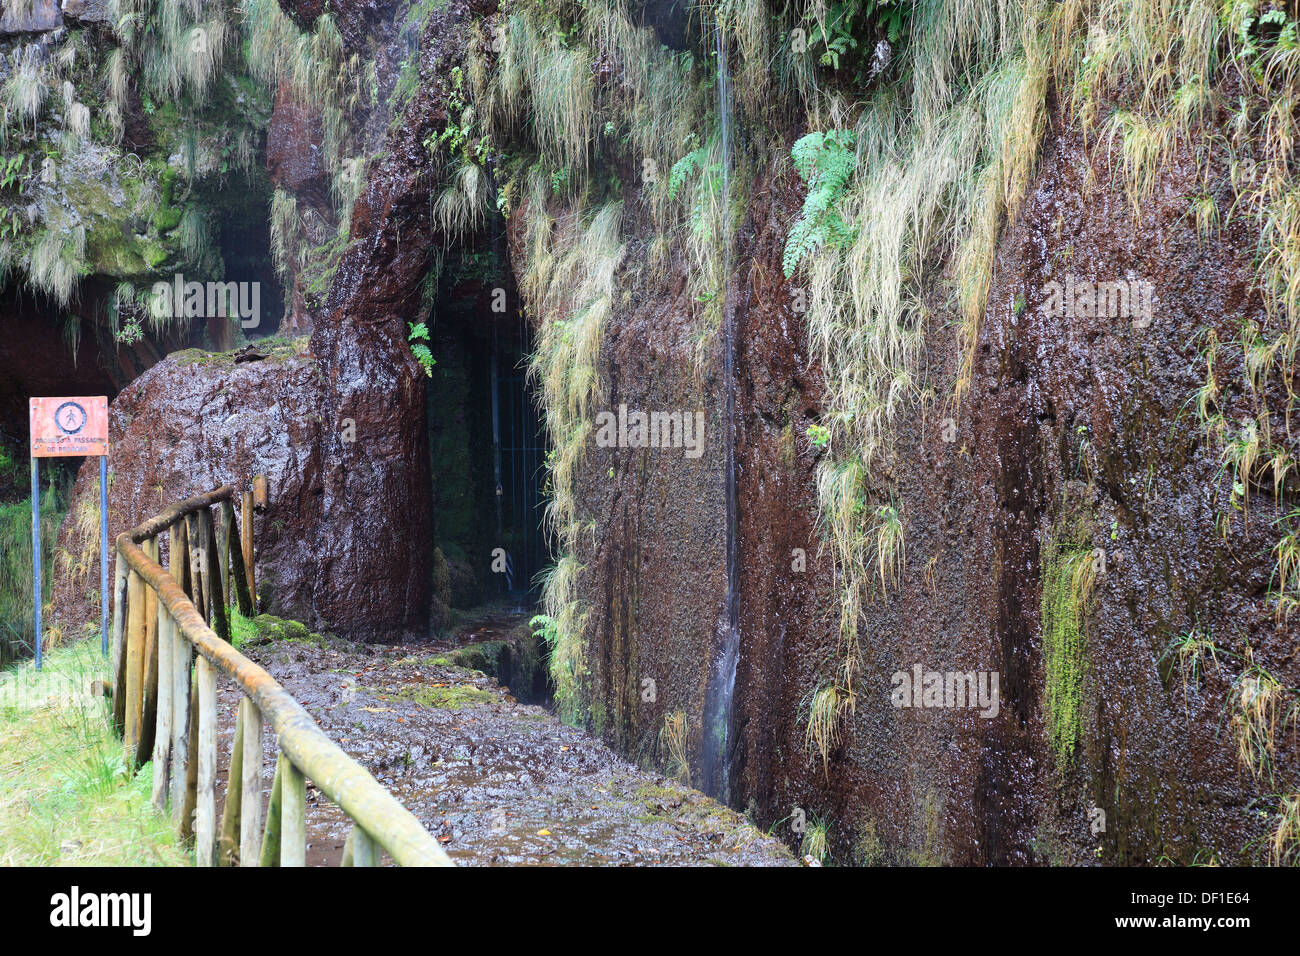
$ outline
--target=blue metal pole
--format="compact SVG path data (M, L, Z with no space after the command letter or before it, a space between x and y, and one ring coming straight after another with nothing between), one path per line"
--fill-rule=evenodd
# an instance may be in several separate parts
M101 546L100 550L101 564L101 649L104 656L108 656L108 630L109 606L108 583L109 579L108 560L107 472L107 456L100 456L100 528Z
M39 476L39 459L33 454L31 458L33 569L35 644L35 667L39 672L42 662L42 595L40 501Z

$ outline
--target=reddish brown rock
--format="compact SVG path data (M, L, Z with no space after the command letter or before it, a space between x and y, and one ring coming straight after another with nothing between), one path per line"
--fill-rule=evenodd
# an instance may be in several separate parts
M192 350L171 355L126 387L110 406L110 539L163 510L167 505L229 482L246 489L255 474L268 475L270 506L256 518L257 565L264 610L320 624L312 612L319 564L313 543L321 525L323 510L321 446L323 391L320 371L314 357L282 346L262 361L234 363L233 357ZM77 634L85 622L98 623L97 607L88 602L83 583L62 575L56 577L55 616L63 634ZM98 494L98 464L90 459L80 470L73 495L73 518L60 529L59 548L73 555L85 550L74 520L80 502L94 502Z
M300 202L308 204L324 216L333 217L330 199L330 177L323 151L323 131L320 110L312 104L304 103L294 96L288 83L282 83L277 90L267 133L266 162L269 175L276 186L294 194Z
M57 0L31 0L25 4L17 4L5 3L0 20L0 35L46 32L62 27L63 15Z
M195 353L172 357L127 388L113 405L112 425L116 438L110 532L113 536L178 498L265 471L271 478L271 506L258 525L258 565L270 587L270 610L362 640L427 634L433 579L429 459L423 373L407 346L407 319L418 311L422 285L437 238L428 226L429 190L435 178L424 142L444 115L441 80L463 51L464 7L435 12L427 28L421 54L421 83L401 122L384 127L383 160L370 169L352 224L352 243L342 257L307 354L234 366L232 358ZM278 170L304 188L320 177L302 143L285 143ZM60 617L72 626L89 617L84 594L65 584L57 602ZM91 492L91 471L84 468L77 485L78 500ZM71 520L60 533L64 546L75 546Z
M1173 638L1194 631L1260 664L1288 687L1300 684L1294 646L1269 597L1278 510L1270 485L1253 490L1248 522L1232 507L1218 454L1187 405L1206 372L1199 350L1206 325L1224 342L1239 340L1242 319L1262 320L1248 223L1238 222L1211 241L1200 240L1186 213L1190 197L1206 189L1193 160L1180 155L1164 169L1139 222L1114 173L1120 163L1070 129L1050 132L1020 217L1001 238L970 391L957 409L911 407L894 422L892 441L875 465L872 495L902 508L907 562L898 586L866 608L856 703L825 763L805 748L809 698L839 660L835 581L817 529L816 456L805 435L823 401L819 374L779 264L784 238L803 198L797 181L762 179L741 232L731 296L737 310L737 446L742 646L736 680L730 799L797 843L787 824L795 808L825 820L835 855L840 861L981 864L1262 860L1274 799L1239 766L1226 711L1241 660L1226 659L1184 693L1181 679L1162 657ZM710 662L721 647L716 627L725 592L721 455L713 436L697 473L655 450L591 449L576 479L580 519L596 521L596 534L583 547L580 597L591 609L586 634L591 724L627 753L664 763L664 719L678 709L687 715L689 755L699 773ZM1110 558L1088 626L1079 745L1061 769L1046 739L1040 604L1043 548L1064 509L1083 514ZM683 265L657 286L637 293L606 325L602 372L614 403L672 409L699 400L716 435L721 384L712 370L699 391L688 382L686 350L676 346ZM1106 318L1052 318L1041 311L1044 283L1069 274L1092 279L1139 277L1155 282L1159 311L1149 329ZM926 670L999 671L1001 707L992 720L967 710L896 708L891 677L918 664ZM950 392L962 358L950 309L941 289L932 297L923 375L942 397ZM1223 351L1217 370L1220 383L1244 381L1240 351ZM1248 396L1224 388L1225 415L1234 424L1247 412ZM1279 767L1300 758L1290 733L1277 735ZM1270 406L1286 408L1285 385L1277 374ZM955 418L955 441L942 440L943 418ZM805 549L805 571L792 567L795 548ZM635 252L640 223L625 228ZM1230 515L1227 540L1216 522Z

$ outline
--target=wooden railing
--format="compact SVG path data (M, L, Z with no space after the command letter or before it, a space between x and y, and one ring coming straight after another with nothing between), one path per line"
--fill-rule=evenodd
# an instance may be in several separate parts
M116 539L113 637L113 717L122 734L128 763L138 766L153 760L153 803L162 810L170 803L173 822L183 839L194 839L198 865L304 866L306 854L306 781L307 777L354 821L343 851L343 865L373 866L385 849L399 865L452 865L442 847L389 792L324 734L305 710L265 671L231 646L230 597L247 617L256 613L253 531L254 492L264 504L266 480L260 478L242 496L238 530L234 514L235 487L228 485L181 502ZM222 819L216 820L218 670L234 679L241 692ZM265 825L262 820L263 729L274 733L279 750ZM169 568L161 567L159 539L167 534Z

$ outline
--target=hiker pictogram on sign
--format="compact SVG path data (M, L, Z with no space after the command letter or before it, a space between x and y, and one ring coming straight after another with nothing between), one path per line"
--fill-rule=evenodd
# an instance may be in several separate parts
M106 455L108 450L107 397L93 397L32 398L30 402L31 416L31 453L33 457L96 456Z

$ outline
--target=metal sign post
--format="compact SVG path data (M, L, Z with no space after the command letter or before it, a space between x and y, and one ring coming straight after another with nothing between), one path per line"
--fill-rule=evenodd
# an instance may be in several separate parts
M39 459L43 457L76 457L99 456L100 464L101 649L106 656L108 650L108 593L107 468L108 441L107 396L98 397L30 398L32 510L34 634L35 668L40 671L42 664L42 588Z

